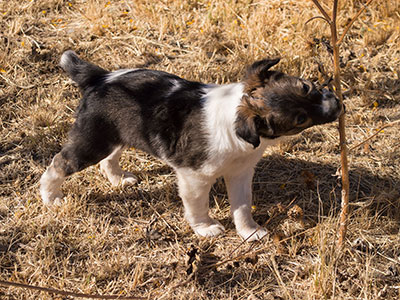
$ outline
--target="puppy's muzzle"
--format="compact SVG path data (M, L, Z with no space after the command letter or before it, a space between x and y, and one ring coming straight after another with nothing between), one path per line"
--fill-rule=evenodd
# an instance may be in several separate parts
M321 108L322 118L325 119L323 123L331 122L335 120L340 116L345 113L345 109L344 105L341 104L339 99L335 96L335 94L327 89L322 89L321 91L322 95Z

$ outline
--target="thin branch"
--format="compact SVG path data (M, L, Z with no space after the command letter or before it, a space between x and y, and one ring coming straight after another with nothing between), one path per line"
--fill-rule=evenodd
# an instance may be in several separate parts
M328 14L325 10L320 4L318 0L312 0L317 7L327 20L331 20L330 16ZM331 24L331 21L329 21L329 24Z
M350 148L349 151L351 151L366 143L366 142L370 140L381 132L382 132L382 130L388 127L390 127L397 124L398 123L400 123L400 120L396 120L396 121L391 122L384 125L377 129L375 133L370 136L358 144Z
M345 36L353 24L361 14L362 13L364 12L367 7L373 0L369 0L364 6L364 7L357 12L357 13L351 20L344 30L342 34L337 43L338 45L342 45L341 44Z
M336 29L337 12L338 8L338 0L334 0L333 9L333 13L332 17L333 27L334 25Z
M305 26L306 25L310 22L316 19L321 19L325 21L330 25L330 20L329 20L324 17L321 16L318 16L310 18L307 22L306 20Z
M33 290L36 290L49 293L67 296L71 296L77 298L81 298L104 299L116 299L123 300L121 299L130 300L144 300L149 298L145 297L147 298L141 297L126 297L119 295L106 295L90 294L86 294L70 292L55 289L36 286L26 284L0 280L0 286L4 286L22 288Z
M340 223L338 244L341 249L343 247L345 236L346 236L348 219L349 201L349 170L347 154L348 152L346 137L346 129L345 114L342 114L339 118L339 128L340 150L340 156L342 175L341 205L342 207L340 215ZM334 0L332 16L331 31L331 41L333 49L334 71L334 82L336 89L336 94L341 104L343 105L343 97L341 89L340 59L337 30L337 18L338 0Z

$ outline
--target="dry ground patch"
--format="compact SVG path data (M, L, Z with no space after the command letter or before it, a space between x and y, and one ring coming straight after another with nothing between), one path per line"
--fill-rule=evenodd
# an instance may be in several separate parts
M323 82L331 73L327 26L319 21L304 23L318 13L311 1L243 0L136 1L56 0L2 0L0 7L0 279L84 293L110 294L143 296L152 299L400 299L400 133L399 126L387 128L375 138L350 153L351 173L351 217L345 250L339 254L336 248L340 182L336 176L339 160L337 123L310 129L286 144L268 151L257 167L254 183L254 212L256 220L271 230L271 238L254 244L242 243L234 231L223 181L219 180L214 186L210 198L212 212L227 228L226 234L216 239L197 238L185 222L172 171L161 162L133 149L123 154L122 165L139 176L139 185L127 188L112 188L95 166L69 178L62 187L67 195L65 205L57 209L43 208L38 192L38 180L54 154L59 151L73 120L73 112L79 101L79 91L57 65L63 50L73 49L83 57L106 68L145 67L168 71L189 79L221 83L240 81L246 63L269 56L283 57L279 67L285 72ZM343 82L346 98L349 146L356 145L385 123L400 119L400 1L381 1L375 0L355 25L342 45ZM65 299L51 294L20 289L0 287L0 299ZM361 0L341 1L339 22L344 25L361 6ZM198 252L188 262L192 249Z

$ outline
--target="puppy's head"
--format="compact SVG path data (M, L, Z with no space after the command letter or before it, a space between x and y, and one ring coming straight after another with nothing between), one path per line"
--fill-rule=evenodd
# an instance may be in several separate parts
M250 143L256 148L260 143L260 137L270 139L274 139L281 136L285 136L297 134L303 130L312 126L327 123L336 120L341 113L343 109L335 95L326 89L320 90L315 87L311 82L300 78L289 76L281 72L268 70L273 66L279 62L279 59L267 59L258 61L249 67L243 81L244 85L244 94L238 109L236 121L236 132L239 137Z

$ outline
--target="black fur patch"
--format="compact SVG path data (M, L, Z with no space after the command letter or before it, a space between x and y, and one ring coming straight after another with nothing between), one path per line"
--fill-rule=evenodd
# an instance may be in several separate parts
M116 146L122 145L139 149L180 167L190 167L195 169L201 166L206 158L207 141L205 135L202 131L202 123L204 118L202 110L203 104L202 98L205 85L197 82L188 81L174 75L163 72L143 69L137 69L119 76L107 83L106 77L112 73L107 73L94 84L83 87L83 97L77 111L76 121L70 133L69 141L62 151L63 157L74 162L77 171L97 162L109 155Z

